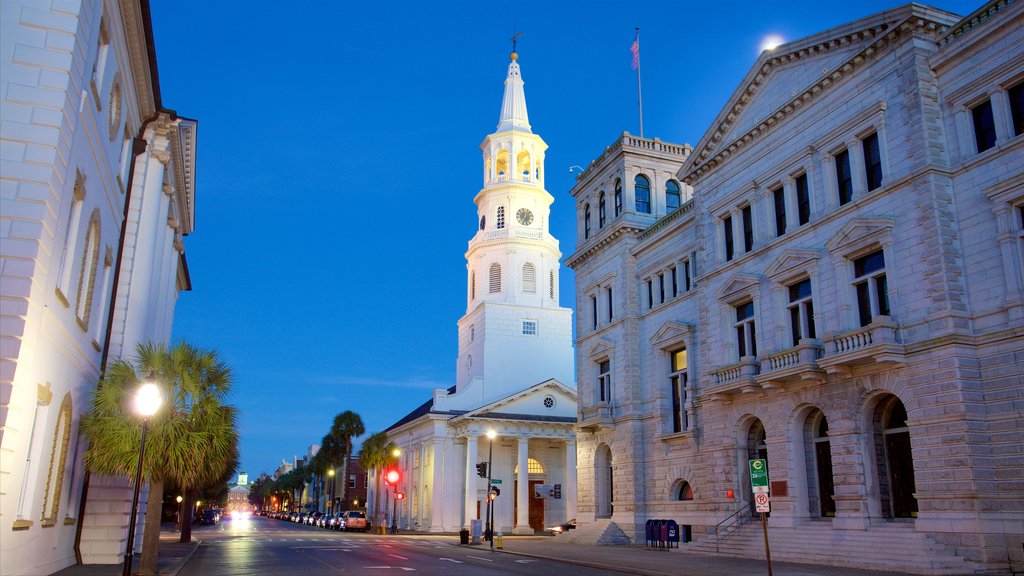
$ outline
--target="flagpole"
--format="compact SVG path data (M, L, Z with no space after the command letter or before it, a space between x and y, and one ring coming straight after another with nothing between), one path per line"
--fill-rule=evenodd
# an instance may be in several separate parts
M644 138L642 103L641 73L640 58L639 27L636 27L636 36L635 40L636 44L636 51L638 95L639 127L640 137Z

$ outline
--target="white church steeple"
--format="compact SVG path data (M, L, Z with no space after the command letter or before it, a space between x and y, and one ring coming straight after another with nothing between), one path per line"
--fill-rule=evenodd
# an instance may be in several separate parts
M505 81L500 119L496 131L485 138L481 145L483 160L483 186L473 199L477 207L478 231L469 242L467 253L467 312L459 322L458 390L478 383L485 401L501 398L553 377L566 385L573 386L573 357L571 339L571 310L559 306L558 276L561 255L558 242L549 232L550 207L555 199L544 189L544 162L547 145L539 135L533 133L528 117L524 87L517 52L512 52Z

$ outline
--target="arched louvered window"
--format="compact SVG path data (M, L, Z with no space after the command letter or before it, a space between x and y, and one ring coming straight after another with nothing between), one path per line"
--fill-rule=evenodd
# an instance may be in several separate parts
M536 271L534 265L531 263L525 263L522 270L523 276L523 292L528 293L536 293Z
M501 266L495 262L489 269L489 293L501 293Z
M680 185L674 180L669 180L666 185L666 208L667 212L671 212L679 207L681 203Z
M650 183L646 176L640 175L635 176L635 208L638 213L651 213L650 198Z
M599 207L598 211L599 213L598 217L599 221L599 228L603 228L606 222L606 197L604 192L602 191L599 197Z
M82 328L88 330L94 288L100 253L100 232L99 211L95 210L90 217L79 276L76 305L76 315Z
M622 210L622 184L621 179L616 179L614 190L614 216L617 217L621 214Z
M589 239L591 228L591 207L587 204L584 211L584 238Z
M505 210L504 206L499 206L497 209L496 221L496 225L497 229L503 229L505 226Z
M549 298L554 299L555 297L555 274L554 270L549 270Z

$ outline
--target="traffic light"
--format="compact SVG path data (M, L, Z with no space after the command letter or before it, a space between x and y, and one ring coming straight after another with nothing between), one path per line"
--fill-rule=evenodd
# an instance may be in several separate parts
M405 498L405 494L402 492L398 492L395 494L395 498L398 500L402 500Z
M388 486L397 486L400 479L400 473L395 468L390 470L386 471L384 476L385 482Z
M488 463L484 462L476 464L476 468L478 476L485 479L488 475Z

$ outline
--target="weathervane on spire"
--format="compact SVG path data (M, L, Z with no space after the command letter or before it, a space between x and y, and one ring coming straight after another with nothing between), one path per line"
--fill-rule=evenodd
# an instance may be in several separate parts
M516 32L510 40L513 45L512 55L514 60L515 59L517 52L516 48L518 39L522 34L522 32Z

